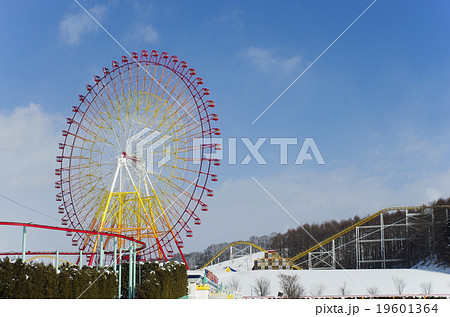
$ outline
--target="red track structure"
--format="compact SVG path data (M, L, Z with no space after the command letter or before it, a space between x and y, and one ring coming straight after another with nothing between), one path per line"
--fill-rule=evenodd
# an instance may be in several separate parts
M60 227L45 225L41 225L32 223L10 222L0 221L0 226L11 226L28 227L48 230L57 231L71 232L102 236L115 237L124 239L141 245L136 251L139 251L146 248L146 244L144 242L128 236L114 233L93 231L78 229ZM46 255L53 254L56 252L40 251L28 251L25 255ZM21 252L0 252L0 256L17 255L21 255ZM59 252L60 255L79 255L79 252ZM97 253L88 252L83 254L92 256L91 257ZM110 254L113 252L111 251L107 251L104 253Z

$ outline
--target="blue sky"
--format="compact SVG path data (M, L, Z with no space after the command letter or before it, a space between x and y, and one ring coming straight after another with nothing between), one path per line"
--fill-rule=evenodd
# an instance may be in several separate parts
M440 196L450 196L449 126L446 120L450 113L450 64L449 25L450 3L446 1L378 1L255 123L251 124L269 104L331 44L373 1L245 1L80 1L128 51L153 50L166 51L187 61L205 81L217 106L223 137L248 137L254 142L261 137L277 137L314 138L326 162L324 166L308 160L302 165L292 164L301 146L289 146L289 165L278 165L278 147L265 142L261 152L269 163L264 166L256 164L228 166L225 162L218 170L220 181L214 186L215 196L209 203L210 211L202 216L203 224L195 228L194 237L186 241L186 251L199 250L212 243L237 240L295 227L295 222L267 196L251 178L255 178L285 206L300 223L347 218L356 214L365 215L387 206L426 203ZM0 3L0 131L2 160L0 193L57 218L53 171L56 165L57 144L67 116L95 75L126 53L103 30L96 26L75 2L67 1L25 1ZM3 199L0 203L2 219L58 224L57 220L36 215ZM238 163L248 154L242 143L238 142ZM70 240L60 239L53 248L69 248ZM34 246L40 249L46 236L42 234Z

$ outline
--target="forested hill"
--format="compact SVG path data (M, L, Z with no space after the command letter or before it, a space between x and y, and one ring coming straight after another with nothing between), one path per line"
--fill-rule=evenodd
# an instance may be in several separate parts
M396 241L385 243L384 250L386 259L400 259L390 263L388 267L403 268L409 268L422 261L433 258L437 265L450 266L450 225L448 212L445 207L437 207L443 205L450 205L450 198L438 200L423 206L433 208L432 215L429 209L408 218L409 224L408 228L404 226L406 219L404 211L391 212L384 214L383 219L385 225L384 234L386 239L401 238ZM276 250L281 256L290 258L315 245L317 241L322 241L356 223L365 217L356 216L352 218L343 220L332 220L317 224L304 224L303 228L299 227L283 233L273 233L259 237L253 236L247 240L268 250ZM356 235L354 229L336 241L342 246L337 253L338 262L345 268L356 268L356 261L355 243ZM193 252L185 255L191 269L200 267L231 242L230 241L211 245L202 252ZM376 243L371 245L367 244L372 255L367 256L376 258L376 254L380 252L380 244ZM380 226L379 216L366 224L373 226ZM380 230L375 230L369 235L373 238L379 238ZM219 260L227 260L229 255L226 251ZM305 267L306 260L299 259L300 266ZM364 268L377 268L376 264ZM315 242L311 237L315 238Z

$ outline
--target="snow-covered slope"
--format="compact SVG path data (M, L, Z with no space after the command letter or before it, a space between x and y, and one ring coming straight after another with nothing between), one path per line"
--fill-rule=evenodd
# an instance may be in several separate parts
M322 295L325 296L341 295L341 289L344 285L349 295L360 295L367 296L369 287L378 289L377 295L397 295L398 293L393 280L394 277L404 280L406 285L403 294L407 294L422 295L424 284L431 284L431 294L450 294L450 274L443 272L434 272L421 269L367 270L304 270L298 271L294 270L288 271L252 271L253 263L255 259L263 257L264 252L256 253L251 256L246 256L236 259L219 263L207 268L215 274L223 284L227 285L233 280L239 280L240 290L246 297L252 295L252 284L253 286L253 296L256 292L254 285L257 278L264 277L270 280L270 290L269 295L276 296L279 290L280 292L278 273L297 274L306 291L306 295L311 295L319 286L323 285L324 290ZM225 269L229 266L238 272L227 272Z
M251 254L253 255L248 255L231 260L220 262L220 263L209 266L208 269L212 271L217 275L216 272L226 271L225 270L228 266L237 271L251 271L255 260L259 258L263 258L264 256L264 252L259 252L255 253Z

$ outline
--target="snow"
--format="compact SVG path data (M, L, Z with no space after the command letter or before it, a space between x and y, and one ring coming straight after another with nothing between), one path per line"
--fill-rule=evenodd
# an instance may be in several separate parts
M253 296L257 295L254 287L256 278L264 277L270 279L270 290L269 295L276 296L280 290L278 274L282 273L287 274L294 274L299 276L300 280L306 291L306 295L311 295L311 291L318 286L324 284L324 290L322 296L333 296L340 295L340 288L345 284L348 291L348 295L359 296L368 296L367 288L376 287L378 291L377 295L399 295L392 278L396 277L404 280L406 284L403 294L408 295L423 295L421 284L428 283L432 284L431 294L438 295L450 295L450 271L431 265L423 265L414 269L397 269L349 270L262 270L252 271L253 263L255 259L264 257L264 253L260 252L252 255L248 255L237 259L226 261L207 267L207 269L213 272L219 279L219 283L228 284L234 279L239 280L240 290L244 296L250 296L252 293L252 283L253 285ZM238 272L226 272L225 269L229 266Z
M421 262L414 266L413 265L413 269L418 269L430 271L439 272L450 274L450 267L444 267L438 264L437 263L437 259L433 257L432 257L427 260Z
M221 262L210 266L206 269L213 271L217 276L216 272L225 271L225 269L229 266L235 270L240 271L247 271L251 270L254 264L254 260L265 257L264 256L264 252L259 252L255 253L251 254L253 255L248 255L235 259Z

